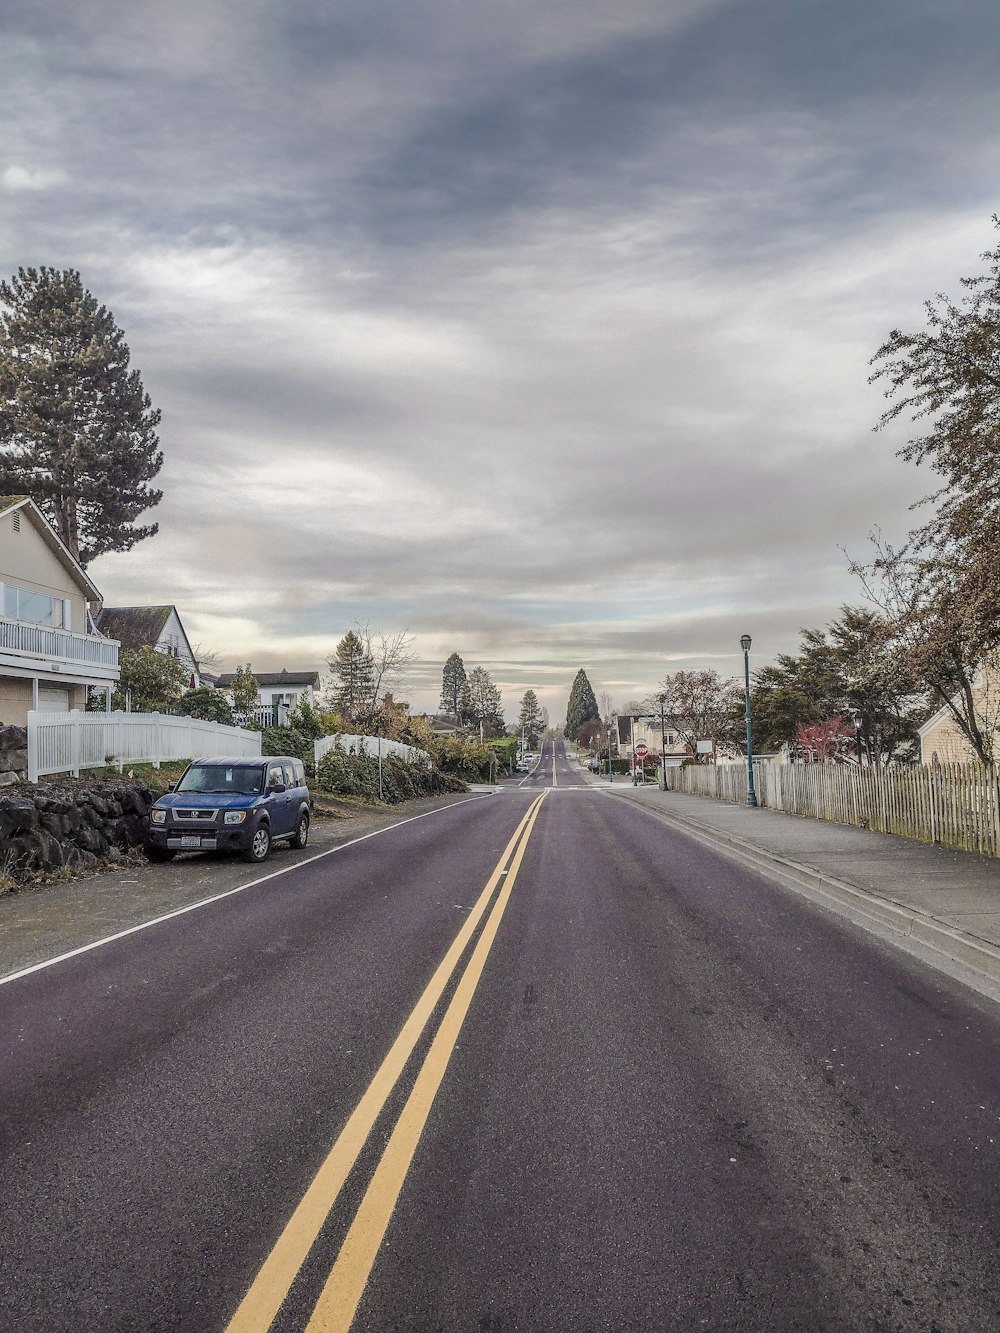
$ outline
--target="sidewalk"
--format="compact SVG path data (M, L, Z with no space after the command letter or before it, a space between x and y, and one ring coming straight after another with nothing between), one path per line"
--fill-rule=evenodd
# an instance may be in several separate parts
M615 797L641 804L676 826L769 872L887 938L900 936L918 946L910 950L925 956L927 949L939 956L936 965L947 959L973 971L989 983L985 988L972 979L977 988L1000 999L1000 861L843 825L759 808L755 809L648 786L632 787L627 778L613 783L588 775L592 784Z

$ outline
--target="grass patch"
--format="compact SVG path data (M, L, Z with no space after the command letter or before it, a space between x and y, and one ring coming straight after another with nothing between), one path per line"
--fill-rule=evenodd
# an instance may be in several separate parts
M65 774L55 774L43 781L57 782L61 785L68 783L87 783L96 780L118 780L131 781L159 795L166 793L172 783L176 782L188 766L189 760L164 761L158 769L151 763L126 764L120 773L117 766L104 766L82 770L78 780Z

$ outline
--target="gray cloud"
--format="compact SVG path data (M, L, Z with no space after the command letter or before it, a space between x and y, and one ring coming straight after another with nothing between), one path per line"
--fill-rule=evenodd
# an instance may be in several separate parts
M163 421L164 495L156 541L97 561L92 572L111 602L175 601L199 640L259 666L319 666L354 619L413 630L422 659L410 685L415 704L434 706L441 662L453 649L496 670L509 711L530 684L557 715L578 665L623 699L648 687L670 666L714 665L725 671L745 627L764 657L794 647L800 625L821 624L856 595L840 546L858 550L875 523L899 534L928 479L893 458L904 433L870 434L882 402L867 382L867 359L892 324L917 325L921 299L976 268L992 240L998 12L987 0L960 0L946 12L928 0L856 0L807 7L796 0L637 0L626 7L514 1L486 10L446 0L399 3L91 3L6 6L10 116L0 154L0 266L72 264L120 320Z

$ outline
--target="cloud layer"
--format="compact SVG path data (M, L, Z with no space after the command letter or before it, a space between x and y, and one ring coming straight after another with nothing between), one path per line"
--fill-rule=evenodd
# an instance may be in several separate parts
M898 534L929 481L894 458L901 434L871 435L882 399L867 383L868 359L892 324L919 325L921 299L979 269L978 253L991 245L997 168L995 53L1000 13L984 0L960 0L945 13L929 0L721 2L461 6L456 0L326 6L315 3L50 3L6 7L10 116L0 153L0 266L72 265L116 315L163 421L161 535L127 554L102 557L91 570L110 603L175 601L195 640L262 669L320 667L354 620L414 632L421 659L408 691L417 707L435 706L443 660L454 650L495 672L510 718L530 685L558 718L579 665L621 702L682 665L736 672L744 628L765 661L857 597L841 547L859 550L874 523Z

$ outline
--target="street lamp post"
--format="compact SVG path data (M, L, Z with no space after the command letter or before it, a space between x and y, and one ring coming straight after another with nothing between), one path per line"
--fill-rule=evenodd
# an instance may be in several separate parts
M750 634L741 635L740 643L744 654L746 727L747 749L748 785L746 804L750 807L757 807L758 803L754 783L752 743L750 685L749 670L749 652L752 641Z
M607 735L608 744L609 783L613 783L612 754L612 730L611 732L612 723L616 721L612 715L608 722L608 737Z
M667 791L666 768L665 716L664 712L666 695L662 693L657 696L660 710L661 748L661 766L663 790Z

